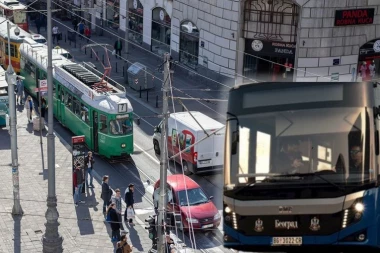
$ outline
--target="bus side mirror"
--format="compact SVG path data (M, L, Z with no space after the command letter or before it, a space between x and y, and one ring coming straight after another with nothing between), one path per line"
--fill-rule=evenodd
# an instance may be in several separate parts
M379 155L379 132L380 131L376 130L375 135L375 154L378 155Z
M159 133L160 131L159 127L157 126L154 127L154 132Z

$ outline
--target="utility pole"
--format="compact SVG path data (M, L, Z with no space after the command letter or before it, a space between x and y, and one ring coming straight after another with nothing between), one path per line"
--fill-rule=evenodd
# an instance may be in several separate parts
M163 114L163 118L161 132L161 144L160 169L160 191L159 195L158 216L157 224L158 226L157 230L158 234L158 242L157 249L158 253L166 253L165 246L166 239L165 237L164 226L166 218L166 212L167 200L166 196L167 192L166 185L167 187L167 150L166 146L167 142L167 129L169 113L168 108L168 102L169 84L171 76L170 69L170 54L165 52L164 57L164 81L162 90L163 92L163 108L162 112Z
M129 54L129 0L126 0L126 14L125 18L126 22L125 27L125 54ZM121 12L121 9L120 10ZM128 56L127 57L128 59Z
M47 0L47 32L48 54L47 76L48 96L48 103L49 107L48 112L48 132L47 139L48 161L48 185L47 208L45 215L47 221L45 224L46 230L43 236L43 253L60 253L64 251L62 246L63 240L58 231L59 223L58 221L59 215L57 208L57 200L55 188L55 138L53 130L53 94L52 51L53 50L52 43L52 11L51 4L52 0Z
M11 60L10 33L11 25L9 21L7 21L8 50L8 67L6 73L6 78L8 85L9 108L10 128L11 145L12 173L13 190L14 200L14 204L12 210L12 215L22 215L23 213L20 202L19 183L18 157L17 145L16 112L15 89L16 79L16 75L12 66ZM20 32L19 27L15 26L16 27L14 31L16 36L18 36Z

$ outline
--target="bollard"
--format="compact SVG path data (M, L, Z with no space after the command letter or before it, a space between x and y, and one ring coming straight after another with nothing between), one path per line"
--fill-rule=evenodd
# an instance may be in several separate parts
M97 58L96 56L96 61L98 61L98 57L99 55L98 51L96 52Z
M117 69L117 62L115 63L116 65L115 69L116 73L118 72Z
M124 78L125 74L125 69L123 65L123 71L122 75Z
M140 85L140 93L139 98L142 98L142 89Z
M148 92L149 90L147 88L147 92L146 95L147 93L146 99L148 103L149 101L148 97L149 98L148 96Z
M64 39L65 37L65 44L66 42L66 33Z
M185 110L184 106L182 106L182 112L186 111Z
M85 54L87 54L86 51L86 46L85 49Z
M158 95L156 95L156 108L158 108Z
M102 56L102 61L104 65L104 53Z
M74 47L76 48L76 41L75 39L75 43Z

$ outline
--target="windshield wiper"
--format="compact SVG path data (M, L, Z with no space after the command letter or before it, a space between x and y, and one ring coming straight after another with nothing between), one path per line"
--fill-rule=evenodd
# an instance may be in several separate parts
M205 200L207 201L203 201L192 203L191 206L199 205L205 203L209 202L209 200Z
M329 184L333 186L342 191L346 190L345 189L338 185L334 183L320 175L319 176L318 172L315 173L298 173L288 174L276 175L272 177L300 177L315 176Z

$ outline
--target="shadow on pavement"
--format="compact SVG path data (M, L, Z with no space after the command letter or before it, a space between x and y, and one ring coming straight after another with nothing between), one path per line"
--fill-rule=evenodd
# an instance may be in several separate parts
M94 230L93 223L91 219L91 215L89 211L90 206L88 205L87 201L93 200L95 198L95 194L92 190L92 195L90 195L89 199L84 196L86 195L82 193L81 198L79 199L86 201L86 203L84 204L80 204L80 202L77 208L76 206L77 221L80 234L81 235L95 234ZM95 202L96 204L96 199Z
M137 250L139 252L143 252L144 250L142 246L140 238L136 230L135 230L134 226L127 225L127 227L129 230L129 234L130 242L133 246L134 250Z
M14 217L13 215L14 225L14 239L13 237L14 245L14 253L21 253L21 222L22 216L16 215Z

